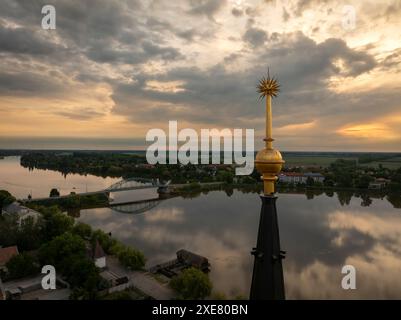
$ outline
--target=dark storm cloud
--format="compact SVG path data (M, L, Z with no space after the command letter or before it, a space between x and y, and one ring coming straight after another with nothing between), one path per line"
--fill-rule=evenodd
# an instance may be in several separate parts
M30 29L22 28L8 28L0 25L0 52L6 52L18 54L48 55L54 52L57 46L44 40L35 32Z
M92 108L81 107L80 109L79 107L79 112L65 111L58 111L54 113L56 114L70 119L83 121L86 120L90 120L105 115L105 113L98 112L96 109Z
M1 88L2 92L27 91L27 94L42 92L41 88L47 86L51 87L54 80L46 77L45 70L39 70L39 63L50 68L57 68L66 75L73 75L74 79L83 81L102 82L109 80L106 74L95 75L88 70L88 60L98 63L139 65L151 61L171 61L184 58L178 49L166 44L162 34L163 28L167 32L171 26L167 23L151 17L144 19L141 5L139 1L91 0L81 1L75 0L69 1L63 0L39 1L5 0L0 3L0 51L4 68L0 71L2 79L8 76L7 65L12 64L18 57L14 54L25 54L27 62L25 68L30 63L30 69L34 72L25 79L21 79L21 85L14 83L13 78ZM41 7L46 4L51 4L55 6L57 11L57 30L42 30L41 25ZM40 77L32 75L42 73ZM13 67L12 72L17 72Z
M262 109L257 107L257 97L254 86L257 81L255 77L264 75L269 65L272 72L280 70L279 78L283 88L283 93L279 99L280 108L275 111L279 115L291 115L296 117L300 122L320 116L328 115L339 110L338 102L347 106L353 105L359 112L366 114L367 108L374 108L374 102L379 98L368 101L374 96L354 97L351 102L327 89L327 81L331 76L340 74L340 70L333 64L338 59L342 59L346 67L345 76L353 77L373 69L376 64L375 60L367 54L350 49L343 40L331 39L319 44L306 37L301 33L296 33L283 38L278 46L263 49L264 53L257 57L253 63L254 67L241 72L229 72L220 64L206 70L195 68L176 68L167 73L153 76L142 74L133 85L117 85L114 89L115 112L124 114L140 122L142 118L149 119L156 109L163 114L163 118L176 119L198 122L207 122L213 124L224 124L227 120L227 114L235 118L238 124L247 122L262 115ZM166 81L182 81L184 92L169 93L145 90L146 82L151 80ZM357 102L366 98L365 110L361 110ZM289 119L284 116L282 125ZM327 105L322 106L325 101Z
M126 48L127 49L111 48L105 48L103 42L98 43L89 48L86 53L87 57L94 61L104 63L120 63L131 64L133 65L143 63L149 60L158 58L167 61L179 59L183 57L177 49L170 47L163 47L148 41L144 41L138 45L136 49Z
M164 47L160 46L148 41L144 41L142 44L142 47L146 55L150 57L156 57L158 56L165 60L174 60L179 58L182 57L180 53L177 49L169 47Z
M237 53L233 53L229 55L224 58L224 62L229 63L235 62L237 59L241 57L241 54Z
M254 47L258 47L262 45L267 41L268 37L268 35L264 30L252 27L247 30L243 36L243 40L248 43Z
M55 0L51 1L18 1L14 2L8 1L0 4L2 16L24 24L25 28L17 31L1 30L0 35L7 44L4 50L15 51L30 51L50 54L54 45L35 36L35 30L41 30L40 25L42 16L41 9L43 4L53 4L57 11L57 29L53 32L59 36L65 46L71 51L85 56L97 62L117 62L133 64L142 63L155 58L170 60L180 57L178 49L163 45L163 40L158 31L169 26L154 19L142 19L140 11L141 7L139 1L124 1L96 0L76 1ZM32 30L30 38L29 30Z
M395 67L396 68L400 66L401 66L401 49L395 49L391 54L387 55L384 59L380 64L383 69L391 69Z
M189 11L190 14L197 15L204 15L210 18L213 18L213 15L219 11L226 3L226 0L191 0L192 7Z
M198 33L195 29L191 28L193 29L189 29L182 31L178 31L176 35L187 40L188 41L192 41Z
M245 44L242 48L224 52L221 63L205 68L202 50L208 45L197 40L213 36L223 26L206 20L224 11L230 19L241 14L226 5L226 1L212 0L177 2L173 8L186 17L202 24L175 24L171 18L171 12L166 11L161 15L148 9L145 2L122 0L64 0L42 1L6 0L0 2L0 92L4 95L32 95L46 97L71 90L73 81L110 85L115 106L112 112L125 116L134 122L155 122L172 119L232 127L234 121L237 126L258 128L263 116L262 102L258 102L255 88L258 78L265 74L269 65L272 74L277 73L282 87L282 92L275 103L275 126L307 122L318 119L325 123L327 129L334 129L351 120L358 121L393 112L399 107L400 93L392 89L382 88L363 93L353 92L338 94L328 89L330 77L353 78L377 68L395 68L401 60L399 51L390 52L379 64L368 52L367 47L360 51L349 48L343 40L334 38L318 43L299 32L291 33L274 32L269 36L265 30L259 29L260 23L257 9L249 7L243 8L243 21L247 19L245 27L239 27L234 38L232 32L225 39L236 39L234 44ZM47 32L40 28L41 8L45 4L54 4L57 9L57 30ZM318 2L314 0L304 0L284 8L283 19L294 16L294 8L298 9L298 15ZM177 81L183 91L170 92L154 91L155 86L147 86L148 81L170 82ZM162 73L143 71L143 64L160 61L166 71ZM102 115L83 108L82 120ZM78 115L64 111L58 115L71 118ZM211 61L216 61L212 47L208 47ZM321 137L308 137L316 144L321 143ZM199 46L186 46L196 41ZM174 62L183 60L179 68ZM200 63L195 60L198 55L202 58ZM132 78L132 83L125 82L128 77ZM66 82L61 83L61 79L72 79ZM235 65L243 61L245 65Z
M237 8L233 8L232 11L231 11L234 16L238 17L243 15L243 10Z
M7 72L0 72L0 94L5 95L28 95L37 96L41 95L52 96L50 95L63 92L63 88L62 84L50 78L45 75L38 74L26 71L28 72L11 73Z
M295 2L295 7L294 12L296 16L301 16L304 10L315 7L318 5L325 4L331 0L299 0Z

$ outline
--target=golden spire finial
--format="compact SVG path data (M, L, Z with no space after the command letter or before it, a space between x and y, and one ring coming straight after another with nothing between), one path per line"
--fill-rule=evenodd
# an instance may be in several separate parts
M259 99L261 99L268 96L275 97L277 96L279 91L280 91L280 86L278 82L274 77L270 78L269 69L268 67L268 73L267 78L263 77L259 81L259 83L257 87L258 91L260 94Z
M273 148L272 143L274 140L272 137L272 117L271 98L277 96L280 90L280 86L278 82L274 77L270 79L269 68L268 70L268 75L260 80L257 88L260 95L259 99L266 98L266 136L264 140L266 143L265 148L258 152L255 162L257 171L262 174L262 178L264 182L264 194L269 195L274 193L275 182L277 179L277 175L280 171L284 162L282 158L281 153Z

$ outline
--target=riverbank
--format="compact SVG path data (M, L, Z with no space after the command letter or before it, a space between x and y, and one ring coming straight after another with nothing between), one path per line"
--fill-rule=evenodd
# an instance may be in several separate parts
M192 184L187 189L200 189L194 184L199 183L214 183L220 181L236 186L256 184L260 183L260 175L254 170L250 176L235 176L235 165L214 164L206 165L195 165L191 164L185 165L148 164L144 156L115 153L92 153L74 152L66 153L44 152L32 152L21 156L21 165L26 168L34 169L55 170L64 174L75 173L84 175L91 174L101 177L125 178L136 177L158 179L166 181L170 180L174 184ZM283 169L283 175L289 174L289 179L295 174L302 177L302 182L308 187L339 190L359 190L374 187L382 189L389 193L401 191L401 162L397 162L396 154L382 155L358 154L356 158L351 158L348 154L344 159L332 157L325 157L333 162L317 165L309 158L301 155L298 157L306 162L295 165L286 165ZM306 175L311 173L318 174L323 178L318 181L309 176L306 180ZM390 162L391 159L392 168L386 167L376 161ZM293 179L293 183L297 189L300 180ZM379 163L370 167L370 163ZM279 185L284 185L283 181L279 181Z

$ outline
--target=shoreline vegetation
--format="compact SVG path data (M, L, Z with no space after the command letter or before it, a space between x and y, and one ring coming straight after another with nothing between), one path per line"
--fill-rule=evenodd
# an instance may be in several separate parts
M341 205L348 205L353 197L360 198L362 206L368 206L372 203L372 199L385 199L392 204L393 208L401 208L401 193L389 193L384 190L378 190L351 188L339 188L327 186L286 185L284 184L279 184L276 191L281 194L292 194L305 195L308 201L323 194L329 197L337 196L338 200ZM73 194L67 197L42 200L23 203L28 207L35 210L39 206L47 207L58 206L62 211L66 211L71 216L79 216L80 210L108 207L111 205L108 201L106 194L86 195L82 196ZM168 194L162 195L161 199L167 199L177 197L181 197L187 199L195 198L213 191L224 191L229 197L233 194L235 190L245 193L261 193L264 185L260 182L252 185L248 184L229 184L223 183L205 184L193 183L183 186L176 187Z
M100 193L98 194L84 195L70 194L69 196L63 197L58 198L58 197L49 198L45 200L39 200L31 202L28 201L24 204L33 209L36 206L42 206L46 207L57 206L63 211L67 211L71 209L90 209L102 207L105 207L109 205L109 199L105 193Z
M90 175L103 177L124 178L134 177L159 179L166 181L171 180L171 185L176 185L167 197L181 196L185 198L191 198L210 191L223 190L230 196L235 189L245 192L261 192L262 186L259 174L254 170L250 176L235 176L235 165L214 164L204 165L163 165L159 164L153 165L148 164L144 153L85 151L26 151L21 154L20 162L22 166L31 170L39 169L59 171L65 175L71 174ZM309 178L303 183L291 183L279 181L276 186L277 193L304 193L308 198L324 193L331 197L334 193L351 194L365 199L365 204L369 202L368 197L381 198L387 197L395 207L400 207L401 189L401 153L311 153L301 152L285 154L286 163L281 173L301 173L311 172L321 174L324 178L322 183ZM86 209L108 206L107 196L102 194L86 196L71 195L71 197L45 200L45 206L56 204L65 210ZM370 189L370 184L377 179L385 179L387 183L378 189ZM9 151L4 155L12 155Z
M171 180L171 184L184 184L193 185L188 188L196 188L196 183L210 183L223 182L228 185L238 186L260 184L260 175L254 170L250 176L235 176L235 165L214 164L200 165L160 164L152 165L147 163L145 156L140 154L88 152L57 152L53 151L41 152L26 152L21 157L21 165L31 170L38 169L52 170L60 172L65 175L72 174L88 175L89 174L102 177L124 178L136 177L158 179L166 181ZM378 179L383 179L387 182L380 189L388 193L401 192L401 153L378 154L366 153L346 154L338 153L336 158L335 153L310 153L308 157L303 153L290 153L281 173L320 173L324 178L324 182L317 182L312 179L302 184L298 183L294 184L279 181L277 185L278 189L307 187L311 188L345 190L354 190L369 189L371 183Z

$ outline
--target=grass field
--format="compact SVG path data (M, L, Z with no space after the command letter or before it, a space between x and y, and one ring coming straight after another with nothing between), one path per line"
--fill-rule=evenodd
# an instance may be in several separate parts
M401 167L401 158L399 157L395 158L392 158L385 160L369 162L370 163L361 164L362 166L375 167L379 167L380 163L384 168L393 169L391 170L397 169Z
M291 154L289 155L283 155L285 162L285 167L300 166L319 166L326 167L338 159L357 160L359 156L353 155L348 155L340 154L336 156L332 154L328 155L320 154L312 155L301 155ZM397 169L401 167L401 157L389 157L391 158L381 160L373 161L365 163L360 163L361 166L372 167L377 167L381 164L384 168L393 169L391 170Z
M284 156L285 164L285 166L289 167L294 166L319 166L326 167L330 165L330 164L338 159L357 159L354 157L355 158L349 157L344 157L322 156L318 155L314 156L296 156L293 155L289 156Z

